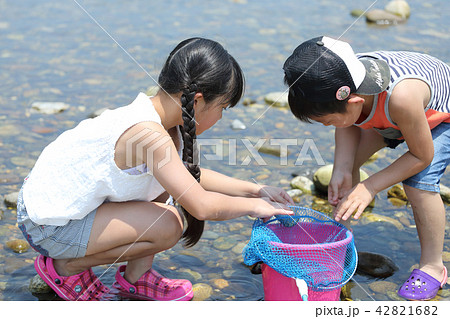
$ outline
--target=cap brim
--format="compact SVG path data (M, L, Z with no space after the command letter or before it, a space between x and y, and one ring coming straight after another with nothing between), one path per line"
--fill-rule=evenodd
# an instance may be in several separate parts
M356 93L366 95L373 95L378 94L384 91L388 86L390 82L390 69L388 64L384 60L376 59L370 59L365 58L359 60L364 66L366 70L366 74L363 81L356 91Z

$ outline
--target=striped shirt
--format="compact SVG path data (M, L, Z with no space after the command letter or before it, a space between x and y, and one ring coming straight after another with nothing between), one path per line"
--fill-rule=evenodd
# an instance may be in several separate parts
M358 58L370 58L381 59L385 61L389 64L391 73L390 83L385 92L380 93L374 100L371 114L361 122L355 125L365 129L371 128L375 128L384 136L388 138L401 138L401 133L396 125L392 120L389 114L388 103L394 88L399 82L405 79L419 79L427 83L430 89L430 99L425 111L431 129L443 122L450 122L450 67L445 63L434 57L421 53L402 51L377 51L373 52L356 54Z

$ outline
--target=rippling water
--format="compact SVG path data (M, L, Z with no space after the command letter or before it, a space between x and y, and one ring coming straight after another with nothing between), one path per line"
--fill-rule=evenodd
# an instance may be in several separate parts
M374 26L350 16L351 9L367 9L374 1L308 1L270 0L174 1L100 0L94 1L0 0L0 194L5 195L18 190L24 178L44 147L62 132L72 127L96 110L106 107L113 108L130 103L138 93L153 85L168 52L181 40L194 36L208 37L220 41L238 61L246 74L247 84L246 96L263 103L262 97L268 92L284 90L281 67L285 59L299 43L306 39L322 34L345 39L359 52L381 49L422 51L450 62L448 2L409 0L413 14L405 24L394 26ZM203 157L201 165L240 178L288 188L292 173L300 172L306 175L318 168L316 161L306 159L300 167L294 165L305 139L312 139L326 163L333 163L333 129L297 122L288 111L277 109L250 109L241 105L223 114L223 120L200 137L211 139L223 139L224 157L206 162ZM168 276L190 279L194 283L212 284L215 279L227 279L228 287L214 288L209 300L259 300L263 298L261 276L252 274L242 263L240 252L249 237L252 222L248 217L228 222L207 222L205 235L198 245L188 251L179 246L158 256L155 267ZM15 210L3 207L0 223L0 300L55 300L55 294L33 296L28 290L29 279L36 274L31 261L37 254L32 251L17 255L5 247L5 242L13 238L23 238L15 226ZM418 261L420 251L415 228L406 228L400 231L386 222L354 226L357 249L382 253L394 260L401 270L386 280L400 285L409 273L409 268ZM261 155L266 165L259 165L245 146L243 139L255 141L259 138L295 138L297 146L289 146L290 153L284 166L277 157ZM352 298L363 300L390 300L386 294L372 292L367 285L374 280L355 275L356 286L352 291ZM377 196L374 213L390 216L404 214L412 221L411 210L406 207L395 207L388 203L385 190ZM31 111L31 104L37 101L63 102L72 105L67 111L54 115L43 115ZM381 158L364 167L370 174L390 163L404 151L404 147L396 151L382 152ZM236 141L237 148L236 165L230 165L229 141ZM98 267L97 271L107 270L101 279L112 284L115 268ZM233 119L240 119L248 128L243 131L234 131L229 127ZM225 249L216 245L222 237L229 239L231 247ZM306 196L302 199L302 205L311 206L313 198ZM450 237L447 229L445 250L450 252ZM450 186L448 173L441 182ZM384 3L375 3L374 8L381 9ZM247 165L242 165L249 156L251 160ZM205 153L212 152L212 148L205 148Z

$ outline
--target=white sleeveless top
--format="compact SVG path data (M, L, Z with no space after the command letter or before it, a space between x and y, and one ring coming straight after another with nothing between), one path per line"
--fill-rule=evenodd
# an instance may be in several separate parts
M74 128L63 133L43 150L24 185L23 192L24 202L30 219L37 224L64 225L72 219L81 219L105 202L146 201L154 200L165 191L156 179L146 170L140 175L140 169L124 171L118 168L114 160L115 145L120 136L130 127L140 122L149 121L155 122L161 125L161 120L150 99L147 95L141 92L130 105L106 111L94 119L87 119L81 122ZM180 158L183 147L181 135L178 129L178 136L180 140Z

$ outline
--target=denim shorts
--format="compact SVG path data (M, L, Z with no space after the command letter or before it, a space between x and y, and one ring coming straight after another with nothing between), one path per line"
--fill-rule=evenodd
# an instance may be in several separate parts
M88 243L96 211L96 209L80 220L70 220L67 224L62 226L46 225L40 225L33 222L29 217L23 199L23 186L19 193L17 205L17 217L18 225L26 239L34 250L43 255L55 259L80 258L85 256Z
M450 123L440 123L438 126L431 130L434 147L434 156L431 164L419 173L403 181L403 183L411 187L427 191L440 193L439 183L450 161Z

